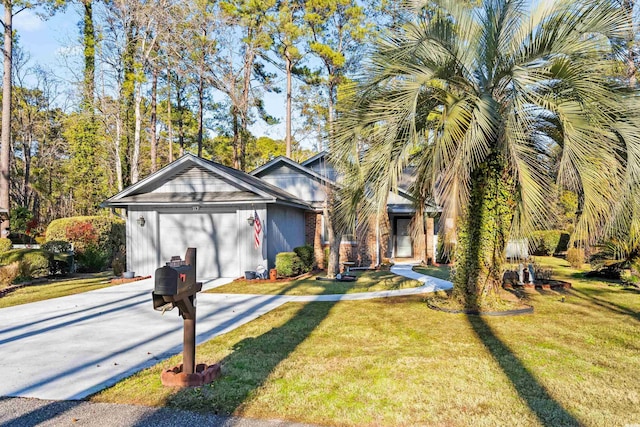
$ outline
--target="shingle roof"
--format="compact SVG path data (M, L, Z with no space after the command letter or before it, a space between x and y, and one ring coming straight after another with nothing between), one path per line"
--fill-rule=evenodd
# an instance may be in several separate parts
M108 199L101 205L114 207L141 204L201 203L221 204L225 202L248 202L283 203L307 209L312 208L308 203L281 189L276 187L246 173L209 160L203 159L188 153L160 170ZM238 191L226 192L209 192L205 193L191 192L169 193L154 193L144 190L152 187L154 183L171 176L175 168L183 168L190 163L201 166L213 173L227 176L238 187Z

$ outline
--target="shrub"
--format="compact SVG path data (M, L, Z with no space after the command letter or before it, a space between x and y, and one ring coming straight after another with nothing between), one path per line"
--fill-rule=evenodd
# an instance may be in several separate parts
M101 216L80 216L76 217L62 218L51 222L47 228L46 233L46 241L61 240L69 242L73 244L76 251L81 252L87 247L94 244L102 253L107 255L107 263L111 261L115 255L125 247L125 222L121 219L115 217Z
M578 269L581 268L584 263L585 259L585 254L584 249L580 248L569 248L567 252L566 260L568 261L572 268Z
M306 245L297 247L293 250L300 259L302 264L302 268L303 272L308 272L314 269L315 263L314 248L310 245Z
M0 253L4 253L12 249L12 242L10 239L6 238L0 238Z
M632 286L639 287L640 285L640 276L635 275L629 270L624 270L621 275L620 279L621 279L622 283L628 286Z
M20 271L19 275L24 278L33 278L44 277L48 275L50 266L52 262L52 257L49 253L39 250L34 250L24 253L20 262Z
M125 270L125 266L126 262L124 254L120 252L115 255L115 256L112 263L113 274L118 277L122 275Z
M291 277L296 276L300 274L302 270L302 261L295 252L281 252L276 255L276 260L275 262L277 271L279 276L287 277Z
M61 240L52 240L43 244L41 247L43 250L55 253L63 253L71 251L71 245L69 242Z
M22 233L17 233L11 232L10 237L10 239L14 245L15 244L32 245L37 243L36 239L32 236Z
M20 262L13 262L13 263L0 267L0 288L8 286L12 284L15 279L19 276L20 272Z
M52 260L49 267L49 271L50 275L66 275L70 273L72 269L74 262L74 255L67 253L52 253Z
M535 255L544 255L549 256L559 252L563 252L567 250L567 245L569 241L569 234L561 230L542 230L533 232L532 237L534 246L533 253Z
M81 252L77 254L78 265L78 270L82 272L98 272L103 270L109 261L109 254L105 251L94 245L90 245Z

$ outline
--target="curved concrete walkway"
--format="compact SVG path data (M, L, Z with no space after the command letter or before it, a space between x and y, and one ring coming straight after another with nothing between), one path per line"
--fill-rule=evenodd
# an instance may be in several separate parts
M0 309L0 396L28 397L56 400L73 400L80 399L112 385L124 378L180 352L182 348L182 321L176 310L163 314L153 310L150 294L153 288L153 279L136 282L24 305ZM197 344L234 329L288 302L333 301L359 300L425 293L452 287L449 282L413 272L408 264L399 264L392 269L393 273L421 281L423 285L416 288L353 294L306 296L215 294L199 293L198 300ZM209 289L227 283L230 279L205 282L204 288Z

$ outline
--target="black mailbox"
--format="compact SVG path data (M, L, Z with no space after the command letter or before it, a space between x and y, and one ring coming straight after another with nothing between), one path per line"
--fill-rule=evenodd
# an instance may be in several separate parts
M180 310L180 315L184 317L192 312L193 308L189 297L192 297L202 289L202 283L196 281L196 250L188 247L184 262L178 257L173 257L171 261L161 268L156 269L155 274L155 283L152 295L154 309L161 311L171 310L177 306Z
M164 311L178 307L184 322L183 372L193 375L195 367L195 349L196 293L202 289L202 282L196 282L196 248L188 248L183 262L179 257L174 257L163 267L156 269L154 289L152 293L153 306L155 310Z

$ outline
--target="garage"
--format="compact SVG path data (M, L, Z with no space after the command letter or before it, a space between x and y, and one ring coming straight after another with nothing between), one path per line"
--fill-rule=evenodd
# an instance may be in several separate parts
M189 247L197 247L197 277L203 279L221 277L236 277L240 276L239 258L236 250L238 231L235 211L221 211L213 213L159 213L160 245L160 254L161 260L167 260L176 255L183 257L185 249Z
M187 247L197 247L197 279L203 280L221 277L239 278L246 271L256 271L258 266L274 268L275 252L288 251L304 243L304 212L311 209L310 205L287 192L248 174L190 154L186 155L105 201L103 206L122 210L126 215L126 245L127 269L140 276L151 275L174 256L184 257Z

